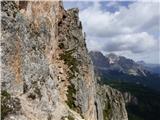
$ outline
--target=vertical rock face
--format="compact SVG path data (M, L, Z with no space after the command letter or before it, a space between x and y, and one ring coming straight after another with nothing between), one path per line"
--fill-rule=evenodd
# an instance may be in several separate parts
M4 93L4 102L7 100L12 102L13 101L18 100L17 104L20 106L15 112L14 106L10 108L9 105L4 105L2 117L6 119L25 120L31 119L36 120L43 120L52 119L59 120L63 116L67 115L67 110L60 97L58 74L59 70L54 62L56 62L54 56L58 56L58 53L54 52L58 49L56 34L57 36L57 17L60 11L61 7L60 8L61 3L57 2L8 2L3 1L2 3L2 39L1 43L2 51L2 93Z
M33 2L22 1L24 2L1 1L1 8L2 13L1 24L1 33L2 37L1 44L2 53L1 58L2 62L1 66L2 72L2 91L1 95L2 103L2 119L9 120L86 120L103 120L103 104L101 96L96 95L96 80L95 80L93 67L86 48L85 38L82 32L82 27L78 17L78 9L72 9L65 11L63 8L62 3L58 1L52 2L49 1L45 2L39 1ZM113 120L121 120L116 117L113 117Z
M101 111L103 114L103 115L101 119L102 120L128 120L128 118L125 106L125 100L123 99L123 95L118 91L110 87L105 85L101 86L97 85L97 95L99 98L99 103L97 104L101 104L98 106L101 106Z

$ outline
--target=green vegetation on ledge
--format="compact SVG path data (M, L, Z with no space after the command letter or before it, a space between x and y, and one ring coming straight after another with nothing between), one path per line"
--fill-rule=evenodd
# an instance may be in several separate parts
M19 99L15 97L14 98L12 97L11 96L6 90L2 90L4 91L1 91L1 119L3 120L7 115L18 112L19 111L21 107Z
M75 50L76 49L70 49L72 50L64 51L64 53L60 54L60 59L63 60L64 60L65 64L67 64L70 69L72 73L78 72L78 67L77 69L78 63L77 59L72 56L72 55Z
M66 102L69 107L73 110L80 114L83 119L82 111L80 107L75 104L76 98L75 99L76 91L74 84L71 83L68 87L67 94L67 101Z
M103 116L104 120L109 120L109 116L111 111L111 107L109 103L104 105L106 106L105 107L103 111Z
M81 108L79 106L75 105L76 97L75 99L76 94L76 90L74 84L72 83L71 82L72 79L75 78L76 78L76 73L80 72L79 71L78 67L79 63L79 62L73 55L74 51L75 53L76 47L69 50L66 50L62 53L59 55L61 60L65 61L64 62L64 64L66 64L68 66L69 70L67 73L68 79L69 82L70 80L70 84L68 87L67 94L67 100L66 102L69 107L73 110L80 114L83 118ZM59 46L60 49L64 49L64 44L62 43L60 43ZM72 120L71 117L70 119Z
M3 118L8 115L8 113L12 111L12 108L8 106L7 100L8 102L11 98L11 96L7 91L3 90L5 91L1 91L1 119L5 119Z
M74 104L76 91L75 88L76 87L72 84L68 86L68 91L67 89L68 94L67 92L67 98L68 100L66 102L69 107L74 110L76 107L75 102Z
M75 120L70 114L68 117L68 120Z

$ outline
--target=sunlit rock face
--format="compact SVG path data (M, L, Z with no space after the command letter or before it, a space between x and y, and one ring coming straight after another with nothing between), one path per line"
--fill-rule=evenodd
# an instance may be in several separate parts
M125 106L125 101L123 97L122 93L117 90L105 85L102 86L98 85L97 86L97 95L99 98L100 103L101 105L101 109L103 114L103 118L100 119L107 120L128 120L128 118Z
M78 17L78 9L64 10L62 2L58 1L23 1L19 2L7 1L1 1L1 8L2 13L1 22L1 54L2 88L2 119L9 120L103 120L102 104L98 95L97 97L96 80L93 68L87 49L81 23ZM121 118L112 120L123 120Z
M57 64L54 63L56 58L52 56L58 54L55 52L58 47L56 38L57 30L57 22L56 24L57 17L61 9L61 2L5 2L5 1L0 4L2 4L2 40L1 44L2 50L2 92L7 92L11 97L11 99L18 99L19 101L20 108L16 111L12 109L4 112L2 115L5 119L26 120L30 119L37 120L46 120L50 118L54 118L56 120L61 119L61 117L67 115L67 110L65 105L61 101L60 92L58 89L59 82L58 79L58 75L59 69L56 68ZM12 114L12 111L16 113ZM7 107L3 109L8 109Z

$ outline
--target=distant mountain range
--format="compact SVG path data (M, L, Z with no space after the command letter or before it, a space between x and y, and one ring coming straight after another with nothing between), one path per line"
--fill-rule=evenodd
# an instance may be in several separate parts
M150 71L152 74L156 74L160 75L160 64L152 64L146 63L143 61L137 61L138 64L144 66L146 70Z
M98 75L100 75L104 82L107 80L116 80L130 82L143 85L143 86L147 86L154 89L159 90L160 90L160 69L160 65L148 64L143 61L134 62L136 61L129 59L123 56L119 56L115 54L111 53L104 56L101 52L97 51L92 51L88 54L90 54L95 70Z

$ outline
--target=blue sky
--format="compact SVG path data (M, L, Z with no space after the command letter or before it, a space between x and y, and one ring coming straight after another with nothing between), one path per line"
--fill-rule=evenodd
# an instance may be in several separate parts
M74 8L76 7L80 9L79 17L82 22L83 26L83 31L86 32L87 38L87 46L89 50L97 50L102 52L105 54L114 53L128 57L137 61L142 60L148 63L159 63L160 59L160 30L159 31L160 23L160 2L140 2L132 1L134 2L128 1L71 1L65 1L64 4L65 9Z

